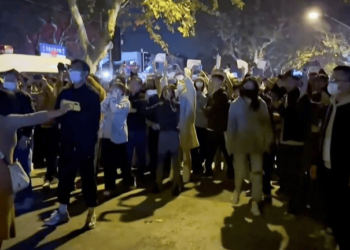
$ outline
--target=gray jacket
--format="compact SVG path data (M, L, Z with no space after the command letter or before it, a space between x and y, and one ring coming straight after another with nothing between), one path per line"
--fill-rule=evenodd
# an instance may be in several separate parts
M226 141L226 147L229 154L240 153L261 153L269 151L273 140L273 133L270 119L266 103L259 97L260 108L256 111L255 111L250 108L250 100L240 97L230 104Z
M120 101L112 97L107 97L101 104L101 112L105 115L104 120L102 126L102 138L106 138L111 139L112 142L116 144L120 144L124 143L128 141L128 136L127 117L131 106L127 96L123 96Z

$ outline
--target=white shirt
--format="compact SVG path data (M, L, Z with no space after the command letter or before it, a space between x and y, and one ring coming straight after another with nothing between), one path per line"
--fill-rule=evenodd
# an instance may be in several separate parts
M333 127L333 125L336 113L337 105L333 105L333 109L330 117L329 122L326 129L323 145L323 160L326 168L331 169L331 156L330 154L331 142Z

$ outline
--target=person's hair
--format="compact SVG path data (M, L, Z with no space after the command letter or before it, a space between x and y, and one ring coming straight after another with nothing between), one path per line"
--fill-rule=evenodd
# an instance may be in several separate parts
M251 108L255 111L256 111L260 108L259 95L258 96L259 90L259 85L255 78L250 77L242 79L241 88L244 88L244 84L248 82L253 82L255 90L256 90L257 94L256 98L253 98L251 101L250 108Z
M132 81L137 81L139 85L142 85L143 83L141 78L136 75L135 75L131 77L130 77L128 81L130 83Z
M231 63L227 63L227 67L231 68Z
M215 78L213 77L220 79L223 83L224 79L224 76L220 75L213 75L212 78Z
M340 65L341 66L336 66L333 70L334 72L338 71L342 71L343 72L347 75L349 81L350 79L350 66Z
M123 92L124 95L129 95L129 90L126 85L122 83L119 79L115 79L117 80L112 80L109 85L110 89L118 88L119 89Z
M249 73L248 73L246 74L245 74L244 78L249 78L253 76Z
M323 74L319 74L317 78L317 80L324 82L328 82L329 81L329 77L327 75Z
M90 66L84 61L79 59L75 59L71 62L71 66L73 66L75 64L81 64L82 66L82 70L89 73L87 74L90 75Z
M175 93L176 87L173 85L167 85L165 86L164 86L161 92L160 100L165 100L165 91L169 90L171 95L171 99L175 98Z

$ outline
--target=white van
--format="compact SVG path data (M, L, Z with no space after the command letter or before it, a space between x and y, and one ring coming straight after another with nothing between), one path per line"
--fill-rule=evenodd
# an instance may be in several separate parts
M5 72L14 69L21 73L42 73L53 74L58 73L57 65L61 62L61 63L70 65L71 61L65 58L47 57L29 55L17 54L0 54L0 72Z

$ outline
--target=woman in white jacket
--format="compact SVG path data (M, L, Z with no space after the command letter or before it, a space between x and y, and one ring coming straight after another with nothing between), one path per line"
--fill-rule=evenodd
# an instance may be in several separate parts
M104 169L105 195L110 196L115 189L116 185L117 169L120 167L122 171L123 182L125 186L129 188L133 187L134 182L127 159L127 144L128 138L127 117L129 112L135 112L129 107L131 106L127 96L127 89L125 85L119 82L113 82L110 87L109 92L105 100L101 104L101 111L104 115L100 133L101 139L101 164Z
M244 174L248 169L250 161L250 169L252 185L252 205L251 212L256 216L260 215L258 204L262 199L263 157L264 152L269 151L273 140L273 134L269 115L266 103L259 97L259 86L256 80L252 78L247 78L243 80L240 91L240 97L231 103L229 113L226 144L229 154L234 154L235 182L235 190L233 196L233 203L237 204L239 201Z

